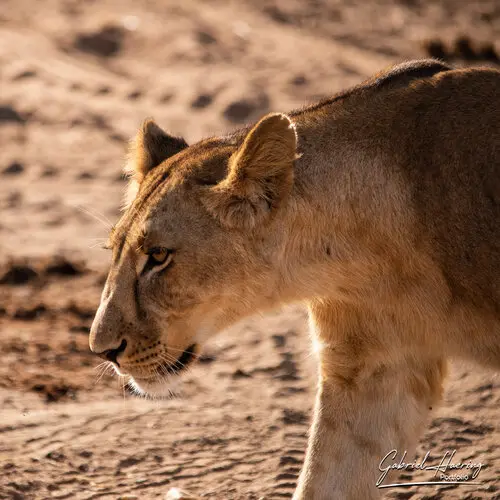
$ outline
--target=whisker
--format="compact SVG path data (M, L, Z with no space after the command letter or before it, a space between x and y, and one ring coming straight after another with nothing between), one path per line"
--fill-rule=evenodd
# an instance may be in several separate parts
M177 358L173 356L173 355L166 351L164 351L161 353L157 355L164 358L162 359L169 361L169 362L173 362L177 361Z
M157 367L154 367L153 370L155 378L155 382L159 383L163 385L167 385L168 387L169 382L168 378L160 374ZM160 401L158 400L164 399L160 396L153 395L153 399L156 400ZM167 396L171 397L171 392L169 388L169 395Z
M159 355L160 359L167 362L169 364L166 367L162 365L158 367L161 370L162 374L168 375L172 375L176 373L172 370L171 372L171 367L176 364L176 361L172 361L172 360L163 356ZM184 364L180 363L177 364L182 368L186 368Z
M91 210L84 207L80 205L72 205L76 208L82 212L90 216L99 222L100 222L109 230L113 228L113 225L109 219L103 214L95 212L92 212Z
M102 248L104 244L104 242L100 241L102 242L96 242L88 246L89 249L91 249L95 248L99 246Z
M107 370L107 366L104 366L100 365L98 371L97 369L96 378L97 379L95 383L97 383L106 371Z
M124 402L126 400L126 396L125 387L128 382L126 376L120 376L120 379L122 387L122 392Z
M108 365L109 361L104 361L102 362L96 366L95 365L94 370L99 370L103 368L103 367Z
M184 373L188 373L191 372L191 365L187 365L183 363L182 363L177 360L178 361L174 362L181 366L182 370L183 368ZM176 375L175 371L174 373L169 371L169 367L166 368L162 367L163 371L167 370L166 371L166 376L168 377L169 376ZM158 355L159 358L170 363L170 364L174 364L167 359L163 356L162 355Z
M182 352L186 351L181 349L170 347L165 347L163 348L167 350L165 351L172 351Z
M165 356L175 361L177 358L172 355L164 346L160 353L158 353L158 356Z
M114 371L113 367L111 363L107 361L106 361L97 366L96 368L100 368L100 373L97 377L95 383L94 381L94 386L95 386L100 382L103 377L110 369L112 370L110 374L112 377L114 373Z
M108 239L109 238L102 237L100 238L90 238L88 239L94 242L90 244L89 243L89 248L94 248L97 246L104 246Z
M184 366L184 364L177 359L172 356L168 353L163 353L165 354L158 354L158 357L164 361L165 361L172 364L178 364L182 366Z
M164 348L168 351L178 352L182 354L186 351L184 348L184 350L171 347L166 347L168 348ZM200 357L200 354L192 352L191 354L195 357L198 358Z

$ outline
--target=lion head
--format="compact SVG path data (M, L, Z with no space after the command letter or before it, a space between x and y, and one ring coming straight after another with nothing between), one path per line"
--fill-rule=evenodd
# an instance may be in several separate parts
M292 189L294 163L296 156L296 132L289 118L279 113L264 117L256 126L225 137L207 139L190 146L182 139L168 135L151 119L144 123L131 148L129 197L123 215L110 234L108 245L112 252L112 263L90 334L90 349L113 363L118 374L130 376L130 385L141 393L158 396L168 393L172 380L195 360L207 339L242 318L280 301L280 278L275 260L279 257L283 234L280 228L279 215Z

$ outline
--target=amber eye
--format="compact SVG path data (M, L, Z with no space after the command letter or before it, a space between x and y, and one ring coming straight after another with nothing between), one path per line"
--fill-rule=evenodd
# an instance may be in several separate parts
M154 263L156 265L160 265L162 264L166 261L169 256L171 252L167 249L161 248L157 248L153 250L148 254L150 258Z
M144 272L158 268L160 266L163 268L167 267L171 260L174 251L164 248L158 248L154 248L147 252L148 259L144 267L142 272Z

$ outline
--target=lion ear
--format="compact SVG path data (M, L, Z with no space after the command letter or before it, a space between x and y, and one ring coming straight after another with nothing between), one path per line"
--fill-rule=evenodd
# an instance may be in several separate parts
M217 185L208 189L203 200L206 208L224 224L232 228L251 229L263 222L279 207L291 190L293 179L293 167L296 156L297 139L295 129L289 117L283 114L270 114L265 117L252 128L237 151L230 157L227 177Z
M176 154L189 146L183 138L173 136L167 133L163 130L151 119L147 119L143 123L135 137L131 142L125 173L130 180L128 199L133 199L139 186L148 172L159 165L166 159Z

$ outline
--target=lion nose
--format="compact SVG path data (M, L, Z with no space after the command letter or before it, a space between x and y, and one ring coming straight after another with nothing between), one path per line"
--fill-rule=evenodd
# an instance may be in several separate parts
M107 360L114 361L120 353L124 350L127 345L122 343L126 337L124 334L124 320L120 309L109 298L101 302L97 311L90 330L89 342L90 350Z
M98 356L108 361L110 361L114 363L119 366L119 363L117 359L119 355L120 354L125 351L125 350L127 346L127 342L124 338L120 344L118 348L110 349L108 349L99 353L96 353Z

